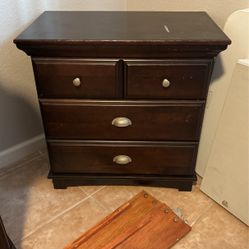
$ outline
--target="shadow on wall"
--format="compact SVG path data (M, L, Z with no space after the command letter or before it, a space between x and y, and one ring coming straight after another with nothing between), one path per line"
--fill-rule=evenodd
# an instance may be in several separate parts
M212 75L210 84L212 84L224 74L224 69L221 57L222 56L218 55L215 60L215 62Z
M41 121L39 114L37 111L35 106L30 106L32 105L26 101L23 97L16 95L5 90L4 88L0 87L0 115L1 119L0 140L0 151L13 146L13 140L15 144L23 142L23 138L31 138L41 133L42 128ZM0 84L1 87L1 81Z
M29 193L30 188L33 187L38 176L46 177L47 171L38 164L33 166L28 170L26 175L19 174L20 169L15 169L15 174L12 174L11 183L8 177L0 176L1 180L0 181L1 194L0 199L0 213L7 232L10 238L14 243L17 249L21 248L21 242L25 229L25 224L27 220L26 214L28 213ZM10 147L13 145L13 141L16 143L23 142L23 138L36 136L42 129L40 116L35 106L33 106L23 97L8 91L2 87L0 87L0 120L1 124L0 135L0 152L2 147ZM13 198L12 192L16 196ZM11 135L12 139L9 139Z
M20 248L21 239L25 230L26 214L28 210L26 206L29 201L29 188L33 187L33 182L36 180L38 172L40 171L39 165L35 165L29 170L27 175L23 176L18 173L19 169L14 169L16 173L12 175L11 181L3 175L0 174L0 215L2 218L8 234L10 238L15 244L17 249ZM17 144L23 142L23 138L36 136L42 129L40 116L36 109L36 107L31 105L24 97L10 92L0 86L0 112L1 116L0 123L1 121L0 138L0 150L7 148L12 147L14 142ZM1 157L0 159L0 167L1 165ZM44 178L46 175L44 171ZM13 193L15 197L11 194Z
M0 130L0 152L4 151L24 141L42 133L42 127L35 94L30 59L25 54L18 50L13 43L13 39L37 17L40 13L42 4L32 0L19 1L15 0L11 1L2 0L0 3L0 14L1 18L0 27L1 34L0 41ZM10 180L2 175L0 185L1 192L0 199L0 213L7 231L11 239L15 242L21 239L24 231L25 213L29 211L27 210L28 196L28 192L32 182L36 180L35 172L39 171L35 167L29 170L30 177L22 178L16 168L14 177ZM20 249L20 241L14 244ZM18 198L13 196L13 193L18 193ZM0 159L0 167L1 165L1 157ZM17 204L13 206L13 202Z
M35 95L34 81L30 59L28 56L16 48L15 44L13 44L13 39L23 30L42 12L43 4L39 4L34 1L28 0L24 2L22 1L12 0L14 1L0 1L0 14L1 18L0 27L1 32L0 45L0 130L0 153L18 144L41 134L42 132L41 118L39 117L39 113L36 94Z

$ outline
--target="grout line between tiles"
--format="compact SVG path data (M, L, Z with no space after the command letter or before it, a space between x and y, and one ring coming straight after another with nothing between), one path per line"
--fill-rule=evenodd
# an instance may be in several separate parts
M44 226L50 223L58 218L68 212L82 203L91 197L92 196L88 196L84 198L78 202L71 206L67 208L61 212L54 216L50 219L38 226L33 230L23 237L21 240L22 241L40 229Z
M203 210L203 211L193 223L192 221L191 227L192 227L199 222L202 218L207 212L214 204L213 200L208 206L208 207Z
M80 188L82 187L77 187L80 191L88 196L90 196L82 189Z
M90 197L93 198L97 203L98 204L107 211L110 212L114 211L112 209L107 207L98 200L93 196Z
M91 194L87 193L81 186L79 187L78 187L82 192L89 196L91 196L98 192L106 187L107 186L103 186L98 189L92 193Z
M107 186L104 186L102 187L91 194L86 196L86 197L81 200L73 205L64 210L58 214L54 216L50 219L38 226L33 230L23 237L21 240L22 241L31 235L36 232L44 226L47 225L55 220L61 216L65 214L73 209L84 202L85 201L93 197L91 196L93 195L102 189L106 187ZM80 190L84 193L85 193L82 189ZM79 186L78 188L80 188ZM95 201L95 198L94 199Z

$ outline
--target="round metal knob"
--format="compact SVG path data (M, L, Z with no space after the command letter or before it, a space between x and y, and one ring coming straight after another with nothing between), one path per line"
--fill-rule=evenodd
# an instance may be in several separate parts
M132 160L129 156L125 155L117 155L119 156L115 156L113 159L113 163L114 162L120 165L125 165L131 162Z
M168 88L170 85L171 84L169 80L165 78L162 82L162 86L165 88Z
M81 81L80 78L76 77L77 78L73 79L73 84L75 87L79 87L81 85Z
M113 125L117 127L126 127L132 125L132 123L130 119L125 117L118 117L114 119L113 118L112 125Z

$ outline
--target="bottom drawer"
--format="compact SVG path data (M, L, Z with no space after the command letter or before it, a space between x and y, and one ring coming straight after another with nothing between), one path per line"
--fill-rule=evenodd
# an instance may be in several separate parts
M49 153L50 155L51 169L53 173L78 173L101 174L149 174L172 175L186 175L193 174L196 157L197 147L197 143L182 143L176 142L172 143L160 142L112 142L108 141L102 142L93 142L67 141L59 142L55 141L53 142L48 142Z

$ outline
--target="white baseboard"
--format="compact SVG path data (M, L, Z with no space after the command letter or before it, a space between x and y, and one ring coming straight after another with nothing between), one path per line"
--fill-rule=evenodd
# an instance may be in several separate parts
M44 134L40 134L40 135L33 137L32 138L25 141L0 152L0 169L12 164L31 154L40 149L45 147L45 139Z

